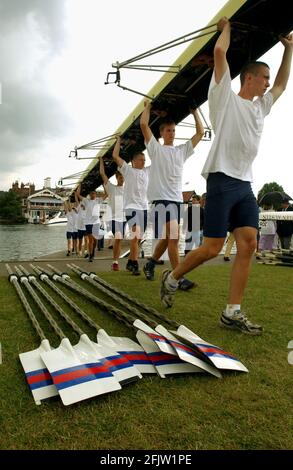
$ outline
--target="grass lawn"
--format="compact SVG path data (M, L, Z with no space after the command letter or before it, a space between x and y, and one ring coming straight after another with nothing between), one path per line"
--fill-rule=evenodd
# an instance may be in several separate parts
M174 308L166 313L184 324L205 339L231 352L249 368L249 374L223 374L223 380L200 374L162 379L156 376L145 377L139 382L124 387L121 391L66 407L58 399L36 406L25 380L24 373L18 358L19 353L35 349L40 343L13 288L5 277L0 278L0 337L3 353L3 363L0 367L0 449L183 449L293 449L293 366L288 363L288 342L293 339L293 272L290 268L255 265L252 271L243 307L252 320L263 325L266 330L261 337L250 337L237 332L224 329L219 326L219 315L226 301L229 266L204 266L188 276L198 282L199 287L187 293L178 292ZM125 272L117 273L98 273L105 279L153 307L161 309L158 297L159 281L146 282L144 276L134 277ZM73 299L112 335L135 337L132 331L93 305L68 291ZM59 342L49 326L35 307L35 311L53 347L57 347ZM60 319L59 323L74 345L77 341L77 337ZM94 331L85 325L73 314L74 318L94 340Z

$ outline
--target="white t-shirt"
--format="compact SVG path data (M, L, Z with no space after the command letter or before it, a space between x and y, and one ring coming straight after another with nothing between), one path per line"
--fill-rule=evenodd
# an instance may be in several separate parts
M85 206L86 215L85 216L85 225L89 225L96 224L100 223L100 219L99 217L100 213L99 206L99 199L97 198L93 200L88 199L83 197L82 201Z
M80 203L77 208L77 229L80 230L85 230L85 222L86 212L85 208L82 207Z
M113 220L121 222L125 221L123 206L124 190L124 186L118 186L113 184L109 181L105 184L105 188L109 196L109 205L111 209L112 216L112 220Z
M244 99L234 93L231 89L231 79L229 67L228 67L219 84L216 83L214 73L211 81L208 95L210 115L210 119L215 133L215 137L208 156L202 171L202 176L207 178L209 173L220 172L232 177L245 181L253 182L252 169L252 163L256 156L264 123L264 117L269 113L273 103L273 97L270 92L258 98L254 101Z
M146 210L148 208L147 191L148 182L149 176L149 167L141 169L136 169L130 166L124 161L122 165L119 169L120 173L124 176L125 181L124 190L124 209Z
M152 134L152 136L149 142L145 144L150 158L152 162L150 169L149 183L147 193L149 201L160 200L165 200L177 202L183 202L182 191L182 187L183 167L184 163L193 153L193 147L190 139L184 144L177 146L173 146L161 145Z
M66 228L66 232L71 232L71 233L75 231L74 228L74 219L73 210L66 212L67 223Z
M71 231L76 232L78 231L77 223L78 221L78 216L77 212L73 209L72 208L71 214L73 226L73 230Z

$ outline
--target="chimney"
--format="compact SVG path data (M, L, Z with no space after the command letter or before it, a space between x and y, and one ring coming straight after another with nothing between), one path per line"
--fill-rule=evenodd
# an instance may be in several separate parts
M48 177L44 179L44 189L50 189L51 187L51 179L52 178Z

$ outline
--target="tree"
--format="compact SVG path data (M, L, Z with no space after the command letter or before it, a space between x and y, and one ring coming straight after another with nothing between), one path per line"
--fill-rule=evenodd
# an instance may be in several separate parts
M270 192L276 192L274 191L284 192L284 190L282 186L275 182L270 182L272 183L267 183L262 187L258 193L257 199L258 201L266 194Z
M14 223L24 222L24 218L22 214L21 205L21 199L18 195L11 191L9 192L4 192L0 194L0 217L6 221Z

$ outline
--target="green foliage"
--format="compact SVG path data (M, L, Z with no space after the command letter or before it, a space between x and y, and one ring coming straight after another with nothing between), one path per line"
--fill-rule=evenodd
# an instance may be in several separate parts
M2 192L0 195L0 218L13 223L24 222L25 219L23 218L21 208L21 199L18 195L11 191L9 192Z
M276 192L274 191L284 192L284 190L282 186L275 182L269 182L271 183L266 183L260 190L258 193L257 199L258 201L266 194L270 192Z

